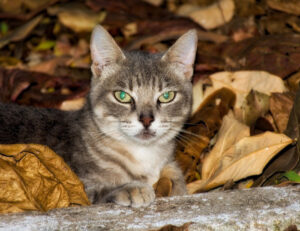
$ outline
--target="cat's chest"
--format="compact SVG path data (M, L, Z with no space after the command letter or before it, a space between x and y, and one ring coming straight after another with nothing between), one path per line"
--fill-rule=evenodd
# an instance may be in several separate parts
M128 147L129 146L126 147L133 157L135 161L134 160L135 163L132 169L136 174L144 176L147 178L147 182L151 185L157 182L158 178L159 180L160 173L162 169L166 164L169 160L171 155L170 149L166 151L166 148L157 146L145 146L147 147L134 146Z

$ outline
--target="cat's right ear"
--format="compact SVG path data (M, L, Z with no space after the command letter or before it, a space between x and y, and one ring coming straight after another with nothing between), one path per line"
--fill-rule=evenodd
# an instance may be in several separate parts
M97 25L94 29L91 36L91 42L90 46L92 62L92 67L91 65L92 72L94 76L101 76L101 74L104 68L113 64L115 64L123 59L125 59L125 56L120 48L109 33L101 26Z
M192 78L193 74L193 67L195 59L197 48L197 44L198 40L197 36L197 32L194 28L193 30L190 30L181 36L168 50L164 55L162 58L162 60L168 63L178 75L183 76L187 79L189 80Z

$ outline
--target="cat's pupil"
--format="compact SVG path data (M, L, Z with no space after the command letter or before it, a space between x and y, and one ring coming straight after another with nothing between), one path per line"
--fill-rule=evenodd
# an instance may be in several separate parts
M120 98L121 100L125 99L126 95L127 94L123 91L121 91L120 94Z
M167 99L169 98L169 92L165 92L163 95L164 98Z

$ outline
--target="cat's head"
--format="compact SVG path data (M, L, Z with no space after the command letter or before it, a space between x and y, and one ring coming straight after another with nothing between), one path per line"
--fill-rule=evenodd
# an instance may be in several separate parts
M192 89L191 78L193 74L193 67L197 44L197 35L195 30L191 30L181 36L171 48L165 54L151 54L140 52L123 52L118 46L108 32L100 26L97 26L92 33L91 41L92 69L93 75L89 99L96 123L102 132L107 135L119 140L147 145L154 143L166 143L173 139L178 133L190 113L192 101Z

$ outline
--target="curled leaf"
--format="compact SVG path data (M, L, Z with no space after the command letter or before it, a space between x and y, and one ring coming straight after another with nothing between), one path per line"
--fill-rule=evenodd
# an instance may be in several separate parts
M268 132L255 136L243 138L222 153L222 158L220 162L215 163L216 167L214 166L213 172L211 172L208 179L202 179L202 180L193 182L187 185L189 193L193 193L197 191L205 191L221 185L231 180L236 181L254 175L260 174L267 163L281 150L293 141L293 140L283 134Z
M71 170L61 157L54 153L52 150L45 146L34 144L17 144L13 145L0 145L0 213L17 212L32 210L47 211L56 208L60 208L77 205L89 205L90 203L85 193L83 185L75 174Z

